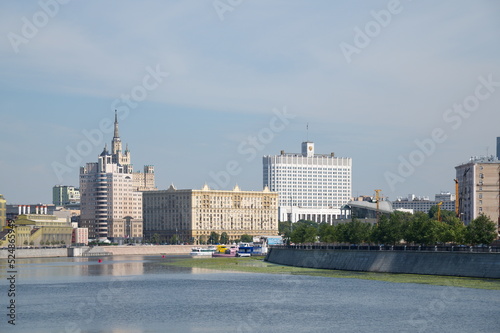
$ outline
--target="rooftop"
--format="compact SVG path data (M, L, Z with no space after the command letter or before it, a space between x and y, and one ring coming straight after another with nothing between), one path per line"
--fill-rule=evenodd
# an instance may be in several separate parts
M490 155L488 156L471 156L468 162L463 163L459 165L458 166L458 167L461 166L473 163L473 164L482 163L500 164L500 160L495 156L494 155Z

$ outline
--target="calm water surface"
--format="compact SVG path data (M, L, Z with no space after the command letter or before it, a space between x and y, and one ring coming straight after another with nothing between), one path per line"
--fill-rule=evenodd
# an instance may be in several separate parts
M394 283L352 279L245 273L232 273L193 268L180 268L160 265L174 257L148 256L116 256L105 258L101 264L97 258L74 258L26 259L17 261L16 290L16 326L8 325L7 316L9 302L6 263L0 259L0 299L1 313L0 332L104 332L127 333L162 332L404 332L500 332L500 292L452 287Z

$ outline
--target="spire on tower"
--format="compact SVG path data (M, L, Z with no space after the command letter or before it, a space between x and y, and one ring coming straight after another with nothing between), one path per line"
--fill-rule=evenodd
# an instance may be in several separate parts
M114 131L114 136L112 140L112 154L115 155L122 152L122 145L121 140L119 136L119 132L118 121L117 110L115 110L115 114ZM117 162L119 159L120 158L116 158Z
M117 114L117 110L115 110L115 114L114 131L114 138L119 138L118 120Z

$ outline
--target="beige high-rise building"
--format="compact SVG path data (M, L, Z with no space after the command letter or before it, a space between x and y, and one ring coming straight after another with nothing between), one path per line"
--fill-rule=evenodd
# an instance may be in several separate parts
M3 195L0 194L0 232L2 231L3 227L7 226L6 221L6 201Z
M178 190L173 185L167 190L151 192L144 192L143 202L144 210L144 234L146 238L151 238L157 233L160 237L160 241L170 242L174 235L181 242L196 243L207 241L212 231L221 235L224 231L228 234L230 241L238 239L245 234L256 236L269 236L278 235L278 193L269 191L267 187L262 191L243 191L237 186L232 190L212 190L206 185L200 190L188 189Z
M112 151L108 152L107 145L100 155L97 163L87 163L80 171L80 191L81 211L80 226L89 228L89 238L102 240L107 238L113 241L120 242L126 240L141 241L143 233L142 227L143 223L142 214L142 191L150 191L155 190L154 166L145 166L144 173L132 171L131 156L128 146L123 153L121 139L119 135L117 114L115 114L114 136L112 142Z
M458 190L459 214L462 221L467 225L474 219L483 214L487 216L494 222L500 225L500 161L491 155L490 157L472 157L469 162L463 164L455 167L456 171L456 178L458 182Z

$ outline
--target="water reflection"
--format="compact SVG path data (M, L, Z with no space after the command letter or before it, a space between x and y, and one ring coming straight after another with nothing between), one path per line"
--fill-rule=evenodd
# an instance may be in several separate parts
M72 258L23 259L18 261L17 326L6 328L5 321L0 321L0 331L49 333L54 332L106 333L187 332L295 332L350 332L354 331L393 332L436 331L445 332L460 331L492 332L498 330L498 309L500 305L500 291L481 290L413 284L399 284L376 281L291 275L224 272L201 268L183 268L161 264L173 260L173 256L116 256L100 258ZM6 260L0 262L0 276L6 276ZM0 297L0 306L6 306L5 298Z
M206 274L214 271L209 269L201 268L188 268L164 265L160 263L171 262L174 258L178 258L183 256L140 256L110 256L101 258L97 257L55 258L40 258L18 259L16 263L16 267L20 281L28 281L33 280L40 283L49 278L52 281L69 277L98 276L111 276L115 277L134 276L153 274L174 274L178 273L197 274ZM3 258L0 262L0 278L5 279L8 269L7 261Z

